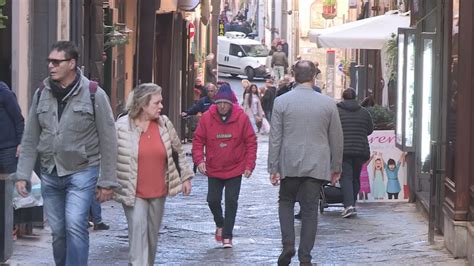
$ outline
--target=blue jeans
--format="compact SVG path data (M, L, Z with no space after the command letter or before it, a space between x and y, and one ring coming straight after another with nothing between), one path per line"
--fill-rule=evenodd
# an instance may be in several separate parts
M100 204L94 196L93 198L90 210L92 218L92 222L95 224L97 224L101 223L102 219L101 212L101 206Z
M76 173L70 175L59 177L54 169L51 175L42 171L42 194L48 221L52 231L53 243L53 253L56 265L87 265L88 260L89 240L89 234L87 226L88 214L91 203L95 193L99 170L99 166L93 166Z

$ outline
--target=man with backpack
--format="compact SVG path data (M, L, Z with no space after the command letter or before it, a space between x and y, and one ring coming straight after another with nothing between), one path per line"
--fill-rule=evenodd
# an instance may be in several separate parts
M82 74L77 65L79 53L75 44L66 40L54 43L47 58L49 75L37 90L33 99L22 140L18 166L16 174L16 189L20 195L27 197L30 177L38 155L41 163L42 194L46 213L53 237L53 252L56 265L87 265L88 261L89 239L87 219L92 200L95 195L100 203L112 198L112 189L117 187L116 174L117 145L114 119L107 95L96 83L89 80Z

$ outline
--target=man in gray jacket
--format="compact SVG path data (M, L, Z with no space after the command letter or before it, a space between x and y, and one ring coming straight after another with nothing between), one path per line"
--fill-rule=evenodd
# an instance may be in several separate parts
M343 134L337 106L333 99L316 92L312 88L313 82L316 72L316 67L310 60L300 60L293 68L295 79L298 84L293 90L277 98L274 103L269 142L268 168L272 185L280 184L279 199L279 215L282 237L283 250L278 260L278 265L288 265L295 254L294 206L298 198L301 207L302 221L298 254L301 265L311 265L311 251L314 245L317 226L317 211L320 194L320 187L323 181L330 181L334 183L339 179L342 165L343 145Z
M56 265L87 265L89 244L89 237L87 225L88 212L94 195L101 202L111 199L112 189L118 186L116 175L117 146L114 119L106 93L88 80L77 67L79 52L73 42L61 41L53 44L47 59L49 75L34 95L21 144L21 150L16 175L16 188L20 195L27 196L27 187L38 155L41 163L42 194L49 225L52 231L53 241L53 252Z

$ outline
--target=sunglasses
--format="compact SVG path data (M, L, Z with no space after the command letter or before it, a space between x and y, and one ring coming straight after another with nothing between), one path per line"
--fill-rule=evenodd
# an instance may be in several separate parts
M46 60L49 65L50 63L54 66L58 66L63 62L72 60L72 58L66 59L55 59L47 58L47 60Z

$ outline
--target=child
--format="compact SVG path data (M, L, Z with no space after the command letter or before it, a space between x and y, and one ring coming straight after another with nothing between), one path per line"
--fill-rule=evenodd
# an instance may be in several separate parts
M374 163L374 172L372 188L372 194L375 200L381 200L384 198L385 192L385 188L384 179L385 179L384 175L383 162L381 158L377 158Z
M387 174L387 189L388 199L398 199L399 193L401 189L400 183L398 178L398 174L401 163L403 161L405 153L402 153L398 162L395 165L395 160L391 159L388 160L388 164L384 162L384 167Z

